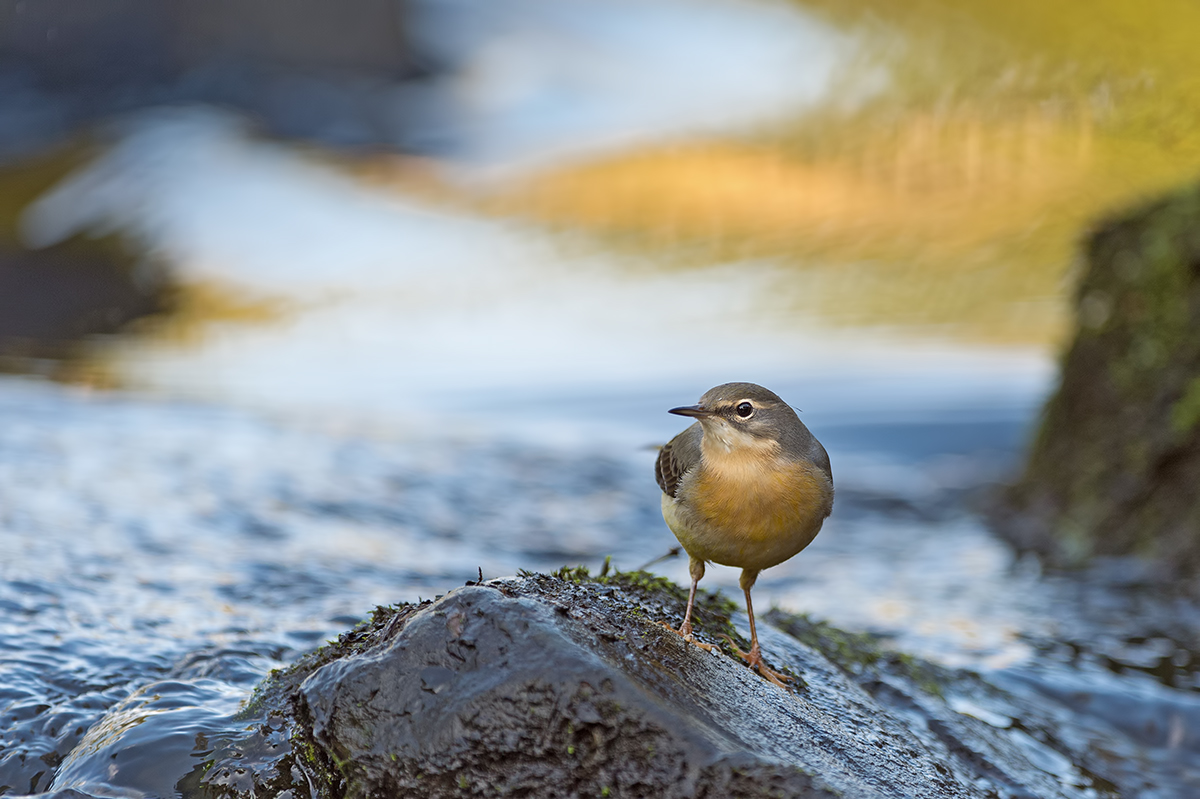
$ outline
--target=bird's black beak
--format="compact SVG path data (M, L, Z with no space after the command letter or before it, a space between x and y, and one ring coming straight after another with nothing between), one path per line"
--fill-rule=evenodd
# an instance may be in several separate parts
M708 417L714 415L714 411L707 409L700 405L687 406L670 409L668 413L684 416L698 418Z

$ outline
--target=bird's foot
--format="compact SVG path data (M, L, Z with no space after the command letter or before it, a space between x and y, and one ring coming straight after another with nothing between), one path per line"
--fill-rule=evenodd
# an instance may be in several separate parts
M682 637L686 643L690 643L708 652L710 652L717 648L716 645L699 641L694 638L690 622L685 622L678 631L666 622L660 622L665 628Z
M746 662L748 666L756 671L768 681L784 689L790 689L789 683L795 679L791 676L771 669L763 662L761 651L756 641L752 646L749 652L742 651L730 636L724 635L722 637L732 649L737 656Z

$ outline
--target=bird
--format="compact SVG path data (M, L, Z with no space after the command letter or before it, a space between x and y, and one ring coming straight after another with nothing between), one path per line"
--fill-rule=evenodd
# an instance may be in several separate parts
M694 423L660 449L655 468L664 520L689 557L690 591L682 626L676 631L686 641L710 650L714 647L694 640L691 620L698 584L709 562L742 569L740 584L744 594L751 635L751 651L736 653L765 679L786 688L785 676L768 668L762 660L750 592L760 572L790 559L812 543L833 508L834 490L830 460L824 447L800 420L795 410L770 390L753 383L731 381L706 391L696 405L672 408L669 413L696 419Z

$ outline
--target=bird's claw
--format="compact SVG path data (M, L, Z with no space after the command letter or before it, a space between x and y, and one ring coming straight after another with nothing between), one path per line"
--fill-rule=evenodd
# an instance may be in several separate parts
M753 646L749 652L743 652L729 635L721 636L737 656L746 662L748 666L756 671L766 680L786 690L790 690L790 684L795 678L789 675L775 671L767 666L762 659L761 652L757 646Z
M686 624L677 630L665 621L659 623L672 632L680 636L685 642L690 643L710 653L717 648L716 645L703 642L696 640L692 633L691 624Z

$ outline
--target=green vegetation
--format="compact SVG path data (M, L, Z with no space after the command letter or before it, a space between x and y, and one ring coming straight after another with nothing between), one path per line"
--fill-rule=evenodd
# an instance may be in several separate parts
M1200 423L1200 374L1189 383L1182 396L1171 408L1171 421L1174 431L1181 436L1193 434Z
M1063 361L1061 387L1046 407L1025 475L1010 492L996 518L1000 527L1019 546L1045 554L1053 564L1071 567L1087 564L1093 555L1137 555L1155 560L1165 573L1183 576L1200 572L1200 552L1194 540L1200 513L1195 487L1200 478L1200 277L1200 185L1132 210L1098 227L1085 248L1086 271L1078 287L1078 335Z
M686 606L689 590L664 577L644 571L612 571L593 576L585 566L564 567L548 576L579 585L606 586L619 589L635 602L630 612L638 612L638 608L651 609L657 620L677 628L681 622ZM708 642L719 644L727 637L741 650L748 650L749 642L737 632L730 617L739 610L738 605L718 592L701 589L697 592L692 619L695 635ZM525 572L523 576L535 578L542 576Z
M789 614L773 609L763 618L803 643L818 651L850 676L861 679L864 675L886 672L898 674L908 679L927 694L943 697L943 686L951 681L952 676L948 670L906 654L882 647L879 638L868 634L847 632L822 621L815 621L805 614Z

